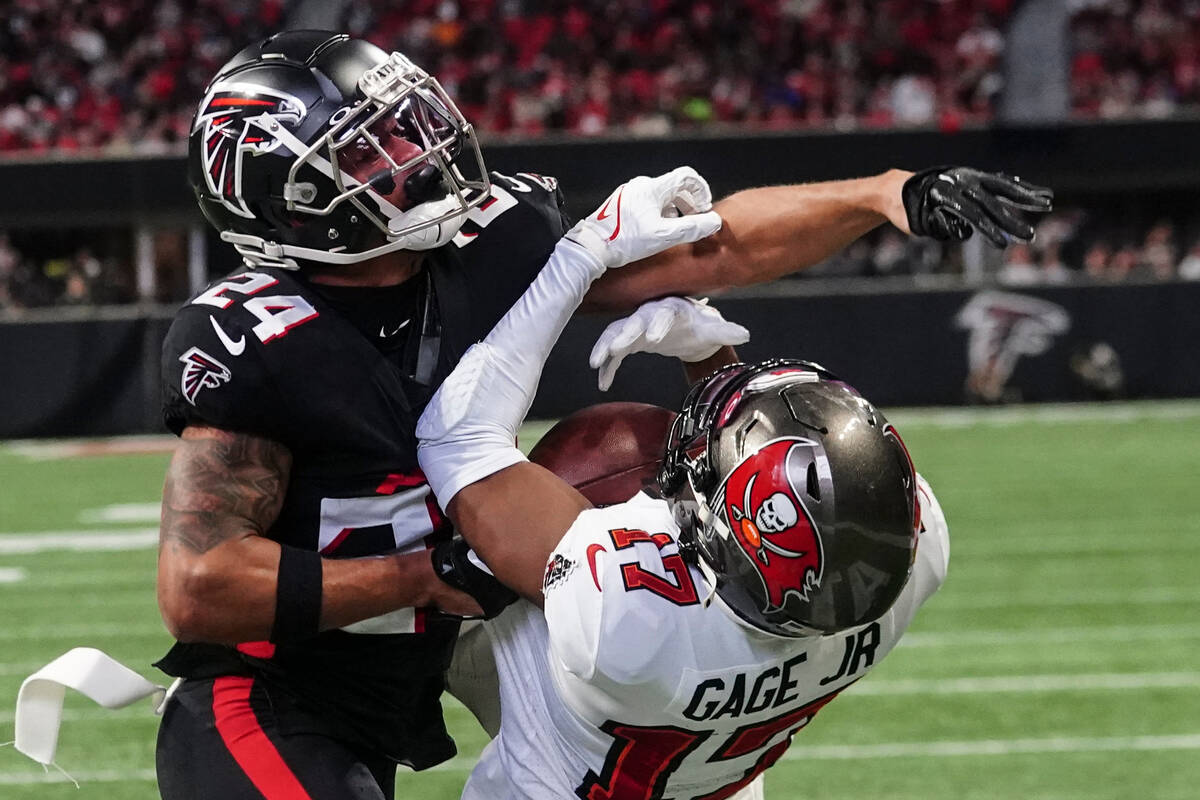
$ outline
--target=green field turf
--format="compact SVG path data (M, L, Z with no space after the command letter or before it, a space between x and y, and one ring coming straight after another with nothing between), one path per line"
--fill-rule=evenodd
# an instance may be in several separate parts
M893 415L919 468L934 486L950 522L952 546L949 581L924 609L901 645L878 669L818 715L767 779L771 800L958 800L1006 798L1025 800L1191 800L1200 792L1200 404L1180 402L954 412L898 412ZM167 455L66 455L15 443L0 450L0 742L12 739L12 707L23 676L75 645L98 646L156 680L166 680L149 666L169 645L154 604L154 550L16 552L41 539L21 534L83 532L149 537ZM111 713L69 694L57 762L83 784L80 790L8 748L0 749L0 798L154 798L153 751L156 723L148 704ZM400 773L399 798L456 798L484 737L464 710L451 700L446 711L462 754L448 764L423 774Z

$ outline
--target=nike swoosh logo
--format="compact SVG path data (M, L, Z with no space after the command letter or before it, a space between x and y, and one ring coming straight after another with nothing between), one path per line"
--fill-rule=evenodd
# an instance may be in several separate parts
M244 350L246 345L246 341L244 333L235 343L219 325L213 316L209 315L210 322L217 336L221 343L230 354L235 357L240 356Z
M379 338L389 338L396 335L408 325L411 320L410 319L402 322L396 328L389 332L386 329L382 324L379 333Z
M618 193L616 199L616 216L615 227L612 233L608 239L608 241L613 241L619 233L621 224L621 201L623 194L623 187ZM605 212L608 206L607 202L604 210ZM598 219L603 218L598 216Z
M602 591L598 577L596 563L596 555L601 552L606 552L604 546L593 543L587 548L586 555L594 582L598 591Z
M610 196L606 202L597 215L597 221L602 221L608 218L608 209L612 202L613 198Z

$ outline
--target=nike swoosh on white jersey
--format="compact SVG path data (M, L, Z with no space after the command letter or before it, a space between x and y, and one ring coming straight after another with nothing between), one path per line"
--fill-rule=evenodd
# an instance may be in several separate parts
M393 330L388 332L383 324L381 327L379 333L379 338L389 338L396 335L408 325L411 319L406 319Z
M236 342L232 340L219 325L213 316L209 315L210 322L221 343L230 354L235 357L240 356L244 350L246 345L246 341L244 333Z

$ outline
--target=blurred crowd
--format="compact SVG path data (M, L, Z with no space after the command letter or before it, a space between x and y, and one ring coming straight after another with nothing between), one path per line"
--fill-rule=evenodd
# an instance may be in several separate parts
M140 301L170 303L182 301L192 293L187 274L187 233L180 230L164 230L153 233L148 242L148 260L152 274L146 282L150 288L145 297L140 296L135 266L135 246L128 230L113 228L19 233L0 230L0 311L55 306L84 306L129 304Z
M284 23L284 0L5 0L0 22L0 152L90 151L102 148L107 153L180 151L203 88L218 67L247 42L278 30Z
M49 256L37 256L18 248L7 232L0 232L0 309L16 309L55 305L80 305L126 303L134 301L132 264L127 259L99 258L91 247L81 246L65 253L55 253Z
M1004 42L1001 32L1012 0L744 0L734 3L711 0L528 0L511 2L424 0L399 6L386 0L349 0L344 28L385 47L402 49L438 76L467 116L488 132L526 134L561 131L587 135L607 132L646 135L724 123L763 128L941 125L950 127L991 118L1001 87L999 68Z
M1029 244L1013 244L1002 252L986 248L980 251L981 269L973 273L968 264L969 256L963 246L907 237L888 225L863 238L832 259L801 274L797 277L866 277L904 275L958 274L969 282L1015 287L1088 283L1151 282L1180 279L1200 281L1200 216L1194 215L1181 221L1166 216L1134 221L1113 208L1086 210L1074 208L1052 213L1037 226L1035 240Z
M1076 116L1087 118L1163 118L1176 113L1183 108L1200 106L1200 3L1195 0L1072 0L1075 8L1071 23L1072 54L1071 71L1072 110Z
M492 135L546 133L653 135L721 123L768 128L939 125L949 129L991 118L1002 84L999 67L1010 0L680 0L344 0L341 27L390 49L402 49L437 76L481 130ZM241 46L282 28L300 0L10 0L0 23L0 153L91 150L152 152L179 148L206 80Z
M6 0L0 20L0 154L180 152L206 80L241 46L282 28L301 10L320 6L343 30L409 54L437 76L487 138L524 137L542 134L662 136L679 131L934 126L946 131L991 120L1003 92L1004 31L1020 0L345 0ZM917 275L957 271L972 280L1016 286L1086 281L1200 279L1200 221L1163 215L1132 222L1119 214L1078 210L1056 213L1041 224L1035 243L982 258L961 247L911 239L885 227L807 274L822 276ZM1070 0L1071 108L1081 118L1163 117L1200 104L1200 0ZM130 231L67 235L0 233L0 308L181 299L187 294L184 246L178 235L155 237L155 297L138 298Z
M1039 224L1033 244L1015 244L1001 252L982 245L983 269L972 273L967 247L907 236L887 225L858 240L836 257L793 276L795 280L905 276L950 276L971 285L997 285L1015 288L1052 285L1200 280L1200 215L1181 221L1165 217L1138 222L1121 221L1117 211L1095 212L1071 209L1052 214ZM0 230L0 311L56 305L124 304L144 300L167 303L183 301L192 291L187 282L187 235L181 231L159 231L152 237L150 257L154 274L148 284L154 287L152 297L139 297L134 265L134 247L128 232L116 229L102 232L82 231L14 235Z
M338 0L329 4L342 28L387 48L404 50L439 78L485 134L523 136L554 132L656 136L681 129L727 125L765 129L937 126L947 131L991 120L1003 90L1004 34L1016 0L429 0ZM239 47L284 27L306 0L8 0L0 26L0 152L90 151L178 151L205 82ZM1085 117L1161 117L1200 103L1200 3L1195 0L1070 0L1072 113Z

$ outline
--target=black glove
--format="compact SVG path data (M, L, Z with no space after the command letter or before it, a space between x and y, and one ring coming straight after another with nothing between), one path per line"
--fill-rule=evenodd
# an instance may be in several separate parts
M1052 210L1053 190L1022 182L1019 178L997 173L988 173L966 167L948 167L942 166L918 172L906 181L902 188L902 199L911 231L916 235L928 236L941 241L966 239L977 229L997 247L1004 247L1013 240L1028 242L1034 237L1034 228L1014 211L1019 210L1043 214Z
M468 543L459 536L449 540L440 542L431 549L431 557L434 570L438 577L453 588L469 594L483 609L485 619L493 618L518 599L518 595L500 582L492 574L481 567L482 561L472 560L468 554L473 554Z

